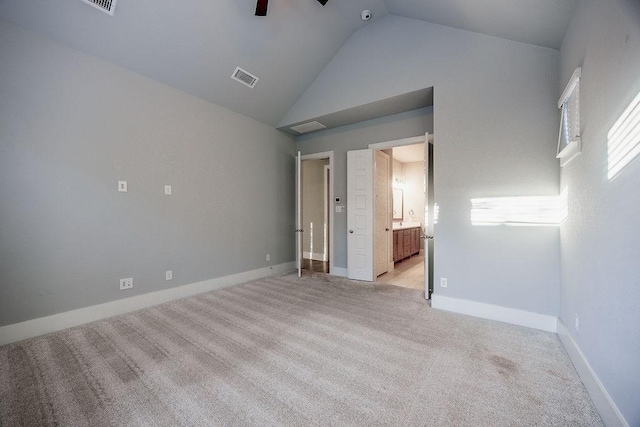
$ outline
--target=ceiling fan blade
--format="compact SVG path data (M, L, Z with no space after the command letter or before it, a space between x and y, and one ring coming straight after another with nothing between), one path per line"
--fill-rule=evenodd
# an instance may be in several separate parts
M267 14L267 10L268 0L257 0L255 15L258 16L266 16Z

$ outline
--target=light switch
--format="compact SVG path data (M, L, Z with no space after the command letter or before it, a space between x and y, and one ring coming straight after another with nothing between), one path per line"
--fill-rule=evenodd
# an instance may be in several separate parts
M127 181L118 181L118 191L121 192L127 192Z
M172 193L172 189L171 185L165 185L164 187L164 191L165 195L171 195Z

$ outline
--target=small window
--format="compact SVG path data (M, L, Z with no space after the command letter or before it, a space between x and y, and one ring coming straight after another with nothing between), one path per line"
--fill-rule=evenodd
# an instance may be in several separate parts
M581 68L577 68L574 72L558 103L558 107L561 111L561 116L557 156L560 160L561 166L564 166L581 152L580 125L580 105L579 98L580 88Z

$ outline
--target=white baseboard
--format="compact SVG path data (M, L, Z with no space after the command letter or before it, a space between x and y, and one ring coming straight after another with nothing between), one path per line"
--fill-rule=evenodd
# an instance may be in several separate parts
M318 261L327 261L325 256L324 253L318 253L304 252L303 250L303 258L310 259Z
M568 354L597 410L607 427L617 426L630 427L593 369L577 344L562 321L558 318L558 335Z
M516 309L473 301L443 296L436 294L432 294L432 307L438 309L469 315L486 319L495 320L517 325L555 333L557 332L557 317L551 315L547 315Z
M221 277L168 289L144 294L56 314L0 327L0 346L10 343L61 330L98 320L134 311L178 299L243 283L265 277L286 273L295 269L295 261Z
M337 267L330 266L330 274L333 275L341 277L347 277L348 275L348 270L347 268Z

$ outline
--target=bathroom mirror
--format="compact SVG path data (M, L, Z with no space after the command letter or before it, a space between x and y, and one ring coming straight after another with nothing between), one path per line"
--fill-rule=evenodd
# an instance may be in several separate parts
M403 220L403 189L393 189L393 220Z

